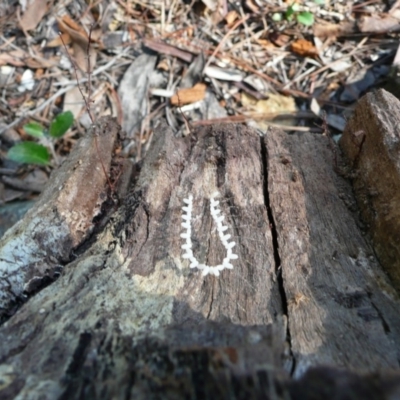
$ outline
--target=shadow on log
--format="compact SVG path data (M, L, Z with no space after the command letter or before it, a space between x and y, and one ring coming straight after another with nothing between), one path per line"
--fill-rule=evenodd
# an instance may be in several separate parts
M130 178L130 169L119 161L113 166L113 154L118 146L119 132L112 120L103 119L75 148L69 159L53 176L38 205L18 224L7 233L0 243L2 284L1 301L2 325L0 329L0 398L91 399L213 398L324 399L328 397L365 399L374 398L388 399L399 394L400 324L399 299L375 258L373 250L360 232L352 209L355 203L349 185L334 172L333 154L328 138L302 134L289 135L273 129L262 138L254 131L239 125L200 128L187 138L176 138L165 125L157 130L137 179ZM182 215L183 199L193 195L193 210L190 222L193 255L202 263L213 266L220 265L227 253L210 214L210 200L217 190L219 194L219 206L238 257L232 261L233 269L224 269L219 276L204 275L182 256ZM119 179L118 203L107 203L107 183L96 154L87 153L95 134L109 153L102 158L113 182ZM89 198L92 203L78 237L69 224L68 215L84 208ZM40 281L50 274L49 282L30 291L32 280ZM72 201L59 202L59 197L73 194ZM93 182L99 182L94 193L89 190ZM60 269L60 277L54 277L55 264ZM91 171L90 178L81 179L85 171ZM31 239L26 249L23 241ZM129 193L125 188L130 181Z

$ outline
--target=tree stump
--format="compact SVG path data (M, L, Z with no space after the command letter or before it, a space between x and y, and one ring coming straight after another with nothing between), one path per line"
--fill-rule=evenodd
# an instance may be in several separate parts
M93 398L156 399L196 398L201 399L256 398L289 399L326 398L328 394L342 400L351 392L357 399L388 398L399 393L400 320L398 296L377 262L373 250L360 231L350 185L335 172L335 155L328 137L308 134L289 135L274 129L263 136L241 125L201 127L185 138L175 137L166 125L156 131L140 171L132 174L132 168L116 156L121 137L117 125L105 117L77 145L67 161L53 176L37 205L0 240L1 301L0 356L0 398L89 399ZM209 205L218 198L220 211L238 259L231 258L232 269L219 270L219 276L203 274L199 268L190 268L191 260L183 257L187 230L183 225L188 196L194 198L190 226L191 252L198 262L210 266L224 266L228 251ZM110 201L110 183L118 203Z

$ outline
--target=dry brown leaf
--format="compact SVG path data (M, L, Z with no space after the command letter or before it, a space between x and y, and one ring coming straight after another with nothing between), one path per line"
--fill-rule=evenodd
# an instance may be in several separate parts
M275 49L276 47L272 42L266 39L258 39L257 42L259 44L264 48L267 49Z
M193 103L204 99L206 91L206 85L202 83L199 83L191 88L185 88L178 91L175 95L171 97L170 101L172 105L180 106Z
M88 47L89 38L84 29L67 15L66 15L61 19L57 19L61 33L66 33L70 36L73 46L75 60L76 64L81 71L87 72L88 68L88 51L89 53L89 57L91 70L95 64L97 53L92 47Z
M248 8L254 13L258 13L260 9L259 8L259 7L254 0L246 0L245 3Z
M290 35L282 34L275 32L277 33L272 34L270 38L271 42L277 46L280 47L282 47L288 44L288 43L291 39Z
M26 31L35 29L38 24L42 19L47 12L49 6L46 1L40 0L33 0L27 3L27 7L24 13L19 22L22 29Z
M24 60L27 67L31 69L45 68L49 68L55 66L58 62L53 59L51 59L47 60L43 58L31 57L29 56Z
M286 96L279 94L268 93L268 99L264 100L258 100L251 96L243 92L241 96L241 101L244 107L246 107L250 110L260 114L270 115L289 114L295 114L297 111L297 107L294 98L289 96ZM289 118L280 120L277 124L286 125L294 125L296 122L296 120L288 117ZM257 123L260 128L264 129L268 127L268 123L265 124L262 120Z
M67 91L64 97L63 112L67 111L71 111L75 118L79 117L85 104L80 91L78 87L77 86L70 89L72 90Z
M391 16L387 16L383 18L376 16L364 16L358 21L358 26L361 32L366 33L366 32L371 33L379 33L396 32L400 31L400 20Z
M162 59L157 65L157 69L165 71L169 71L170 69L167 59Z
M78 33L88 40L88 36L85 30L76 22L68 15L65 15L61 18L63 19L57 19L59 23L62 22L63 26L63 27L67 27Z
M8 65L17 66L15 67L25 66L25 60L28 55L21 49L16 49L18 50L14 50L7 53L0 53L0 66L4 65Z
M311 57L319 55L318 54L318 52L316 48L310 41L303 39L299 39L291 44L291 50L297 54L304 57L311 56Z
M44 73L44 69L42 68L38 68L35 73L35 79L40 80Z
M71 43L71 39L68 33L66 32L61 34L61 38L60 36L58 36L49 42L47 43L47 47L52 48L62 46L64 42L66 45Z
M227 23L228 27L229 27L238 19L239 15L235 10L230 10L225 17L225 19Z
M356 32L355 31L355 24L350 21L343 21L343 22L336 24L337 23L322 22L315 24L313 30L314 36L322 38L333 37L337 37Z

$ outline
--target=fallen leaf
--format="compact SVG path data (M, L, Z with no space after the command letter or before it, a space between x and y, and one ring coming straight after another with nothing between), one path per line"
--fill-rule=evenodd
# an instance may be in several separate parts
M74 56L76 64L82 72L88 72L88 54L91 68L92 69L95 64L97 53L91 46L88 46L89 39L84 29L67 15L66 15L61 19L57 19L61 33L68 33L71 39L74 52Z
M218 5L218 0L202 0L202 1L210 11L215 11L217 9Z
M313 33L315 37L325 38L330 37L334 38L356 32L356 27L354 22L350 21L344 21L337 24L336 23L322 22L315 24L313 29Z
M38 24L42 19L47 12L49 6L46 1L40 0L32 0L28 2L27 7L24 13L19 22L20 25L23 30L27 31L35 29Z
M276 47L272 42L266 39L258 39L257 42L259 44L264 48L268 50L269 49L275 49Z
M203 83L199 83L191 88L185 88L178 91L175 95L171 97L170 101L172 105L180 106L193 103L204 99L206 91L206 85Z
M67 91L64 97L63 111L71 111L75 118L78 118L85 104L84 100L80 91L78 87L76 86L71 89L72 90Z
M279 47L282 47L287 45L291 39L290 35L282 34L275 32L270 35L270 39L273 44Z
M47 60L43 58L33 57L28 57L23 61L25 61L25 65L29 68L33 69L44 68L48 68L56 66L58 63L56 58L50 59Z
M400 31L400 21L396 18L389 16L383 18L376 16L365 16L361 17L358 23L359 30L364 33L368 32L369 33L379 33L396 32Z
M299 39L291 44L291 50L301 56L305 57L310 56L308 57L313 57L318 55L318 52L316 48L310 41L303 39Z
M278 94L268 93L268 99L264 100L258 100L251 96L245 93L242 93L241 100L242 104L250 110L260 114L272 115L275 114L295 114L297 111L297 107L294 98L289 96L285 96ZM283 125L292 126L296 124L296 119L288 117L289 118L277 120L275 124ZM265 129L268 127L268 123L260 120L256 123L261 129Z
M239 16L239 15L236 10L230 10L225 17L225 19L227 23L228 27L229 27L236 21Z
M159 69L165 71L169 71L169 65L167 59L162 59L157 65L157 69Z
M63 33L55 38L49 42L47 43L46 47L51 48L62 46L64 45L62 44L66 44L66 45L71 43L71 39L68 33L66 32L64 33Z
M68 15L67 14L62 17L62 19L58 19L59 24L61 20L62 26L62 27L66 28L66 27L71 29L75 32L80 34L86 41L88 40L88 36L85 30Z
M19 49L8 52L0 53L0 66L5 65L11 65L17 67L25 66L25 62L24 59L29 55L20 49Z
M144 53L135 59L125 72L122 78L118 89L118 93L123 114L122 127L127 134L127 138L133 138L138 131L139 133L145 117L148 113L149 102L148 97L149 88L152 83L151 79L155 77L154 71L157 58L158 57Z
M44 72L43 68L38 68L35 73L35 79L39 79L37 80L41 79L42 75L43 77Z
M246 0L245 3L246 6L254 13L258 13L260 9L259 7L254 0Z

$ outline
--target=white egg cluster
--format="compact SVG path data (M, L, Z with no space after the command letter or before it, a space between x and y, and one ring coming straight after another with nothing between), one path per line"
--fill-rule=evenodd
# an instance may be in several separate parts
M215 266L210 266L200 263L193 254L191 236L191 225L193 205L193 196L189 194L188 198L183 199L185 204L182 208L182 220L183 218L182 227L186 229L180 236L186 241L181 247L184 252L182 256L185 259L189 259L190 263L190 268L197 268L202 271L203 276L210 274L217 276L219 276L220 272L225 269L232 269L233 267L230 261L238 258L238 256L231 251L235 245L234 241L229 242L231 235L223 233L229 228L223 225L224 216L222 214L220 209L218 209L219 201L215 200L219 193L214 193L210 199L210 213L216 225L218 234L221 241L227 252L226 256L223 260L222 264Z

